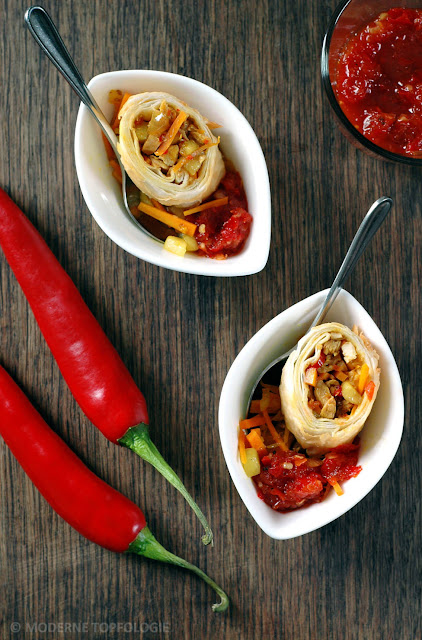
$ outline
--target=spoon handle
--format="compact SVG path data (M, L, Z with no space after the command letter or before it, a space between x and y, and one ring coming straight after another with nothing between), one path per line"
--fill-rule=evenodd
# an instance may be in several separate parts
M41 6L32 6L25 12L25 20L29 30L37 43L57 68L93 115L115 149L117 141L116 137L108 122L85 83L79 71L66 48L61 37L48 13Z
M383 222L390 210L392 205L392 199L388 197L381 197L372 205L362 222L353 240L336 277L329 291L322 307L313 322L310 328L322 323L326 315L334 302L344 283L354 269L363 252Z

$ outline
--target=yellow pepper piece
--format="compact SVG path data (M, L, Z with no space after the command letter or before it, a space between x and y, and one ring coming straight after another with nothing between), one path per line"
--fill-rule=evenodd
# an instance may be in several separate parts
M174 228L180 232L193 237L195 234L197 228L195 224L189 222L184 219L181 219L177 216L149 205L142 202L138 206L139 210L162 222L168 226Z
M164 249L181 257L185 255L187 248L186 242L181 238L173 236L168 236L164 243Z
M358 384L358 391L361 395L363 393L365 386L369 373L369 367L365 362L362 366Z
M259 457L257 451L253 448L247 448L246 451L246 461L243 466L246 474L249 478L257 475L261 472L261 467Z
M199 248L198 244L195 238L190 236L186 234L182 234L182 236L181 236L186 243L188 252L194 252L198 250Z

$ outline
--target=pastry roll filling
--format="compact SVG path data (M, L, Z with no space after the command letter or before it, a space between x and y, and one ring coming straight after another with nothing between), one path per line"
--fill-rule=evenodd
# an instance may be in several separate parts
M327 451L338 446L351 443L363 427L370 413L378 391L380 380L380 370L378 366L378 355L363 333L359 333L357 328L351 329L339 323L331 322L314 327L301 339L284 366L281 378L280 389L281 404L287 427L295 436L300 445L311 454Z
M145 92L129 96L119 109L115 131L119 138L118 147L122 162L130 178L141 191L165 206L177 206L185 209L200 204L216 190L226 171L222 155L219 149L219 138L213 134L211 127L219 127L214 123L210 123L206 117L180 99L165 92Z
M197 176L197 174L205 160L207 150L219 143L212 141L196 123L194 119L183 111L173 108L163 99L158 109L155 107L145 112L133 122L133 141L146 163L157 169L166 177L172 176L175 182L179 184L185 180L186 184L190 184Z
M371 399L374 391L374 384L369 374L369 368L351 342L343 339L341 334L333 332L327 335L324 344L318 344L304 375L308 396L308 405L316 417L329 419L346 418L361 404L363 392Z

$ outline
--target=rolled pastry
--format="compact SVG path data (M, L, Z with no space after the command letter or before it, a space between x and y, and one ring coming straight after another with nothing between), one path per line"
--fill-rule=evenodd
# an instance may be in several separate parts
M376 397L380 381L380 371L378 367L379 356L362 333L358 335L344 325L333 322L316 326L300 340L296 349L289 357L283 369L280 386L281 405L287 427L292 432L299 443L311 455L325 452L342 444L350 443L361 430L370 413ZM330 362L343 360L341 377L353 383L356 392L358 387L360 374L365 363L368 367L366 379L369 383L370 393L360 393L361 402L352 406L341 396L341 403L350 410L339 417L324 417L317 414L325 411L312 409L312 398L316 397L316 385L308 384L305 380L305 373L309 369L310 374L321 376L321 370L316 367L312 371L312 365L317 365L325 356L327 363L322 369L323 373L330 369ZM326 414L330 415L330 406L335 400L334 410L339 414L339 398L332 397L328 394ZM336 386L339 381L333 379L331 383L327 379L324 384L319 383L325 393L327 389L326 383ZM317 395L321 400L320 390Z
M171 166L166 165L170 155L157 156L157 150L142 153L144 143L139 140L135 130L139 122L149 122L153 113L169 108L174 115L184 111L187 117L184 127L187 136L197 140L199 145L218 143L218 139L213 134L208 125L208 121L200 113L177 98L165 92L146 92L132 96L127 101L120 113L119 143L118 147L122 162L130 178L143 193L164 205L186 208L202 202L216 190L225 173L225 165L217 144L206 149L199 157L202 163L194 177L182 166L177 171Z

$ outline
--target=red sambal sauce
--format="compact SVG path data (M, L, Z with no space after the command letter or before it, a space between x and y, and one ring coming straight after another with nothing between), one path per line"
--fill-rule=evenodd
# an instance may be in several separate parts
M241 177L236 171L228 171L220 183L218 189L209 199L213 200L219 198L228 197L228 204L221 206L209 208L203 211L189 216L189 221L197 225L198 229L194 235L199 247L198 254L218 259L224 259L241 251L249 235L253 217L248 212L248 204Z
M422 9L393 8L382 13L347 42L338 60L333 88L340 106L349 121L367 138L377 145L391 152L412 157L422 157Z
M321 464L314 466L313 459L294 451L277 451L261 458L261 470L259 474L253 477L259 497L274 510L284 512L307 506L324 500L331 486L357 476L361 472L361 467L357 465L360 443L357 437L353 443L339 446L326 453Z

